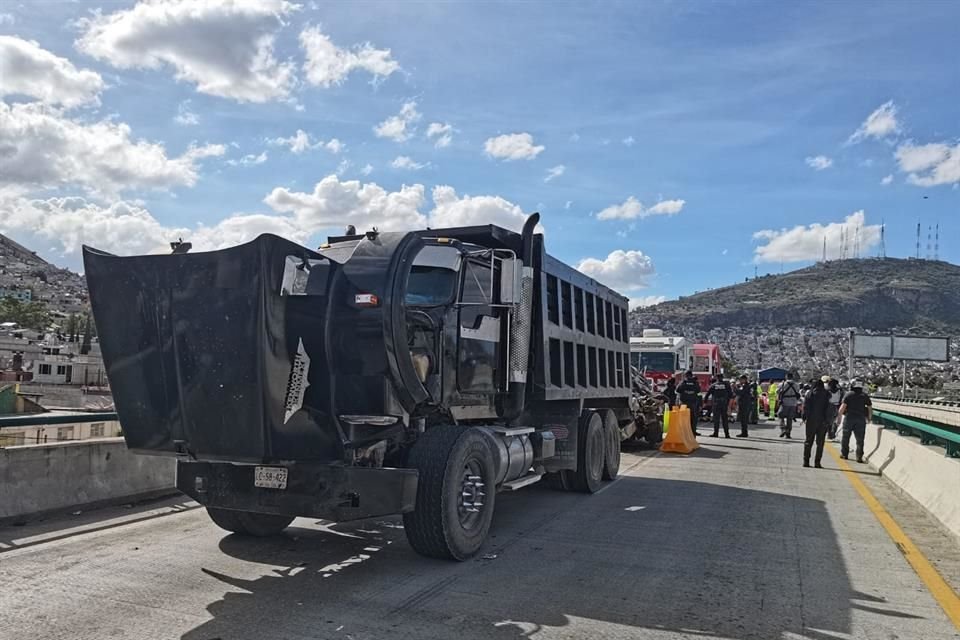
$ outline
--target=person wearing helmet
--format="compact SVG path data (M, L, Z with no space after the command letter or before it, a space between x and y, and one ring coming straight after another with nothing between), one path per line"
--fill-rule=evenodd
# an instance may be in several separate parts
M858 463L863 463L864 441L867 422L872 419L872 402L868 394L864 392L862 381L854 380L851 384L851 390L843 398L839 410L839 414L844 417L844 423L841 440L841 455L842 459L848 459L850 448L850 437L852 433L856 439L856 458Z
M685 405L689 408L691 417L691 425L694 436L698 436L697 425L699 421L700 409L700 386L694 375L692 370L687 370L683 381L678 385L676 389L680 404Z

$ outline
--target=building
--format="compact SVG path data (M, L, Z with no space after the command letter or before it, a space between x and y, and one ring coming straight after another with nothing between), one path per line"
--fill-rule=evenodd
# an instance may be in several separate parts
M0 287L0 299L5 298L12 298L18 300L23 303L31 302L33 298L32 290L27 288L7 287Z
M123 434L118 420L106 420L95 422L90 422L83 420L90 415L84 412L51 411L39 414L35 414L39 421L43 418L57 417L64 418L75 416L79 421L60 424L50 425L39 424L27 426L13 427L7 427L0 429L0 447L6 447L92 439L96 438L117 437Z

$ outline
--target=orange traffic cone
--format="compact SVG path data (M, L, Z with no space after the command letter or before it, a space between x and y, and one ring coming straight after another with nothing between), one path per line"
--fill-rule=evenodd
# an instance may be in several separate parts
M697 449L699 445L693 435L690 419L691 412L687 406L670 410L669 426L667 434L661 445L660 450L664 452L688 454Z

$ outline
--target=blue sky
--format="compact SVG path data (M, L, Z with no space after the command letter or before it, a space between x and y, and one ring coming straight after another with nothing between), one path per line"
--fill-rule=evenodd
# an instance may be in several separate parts
M960 5L953 3L764 2L524 3L302 3L262 0L202 7L178 0L145 3L2 3L0 14L0 229L58 264L79 268L79 243L130 253L156 250L178 234L208 250L247 240L266 230L313 245L348 222L384 228L490 222L519 226L524 214L540 210L550 252L638 300L657 300L734 282L753 274L795 268L819 257L825 237L831 257L840 254L842 234L865 255L877 255L881 220L885 223L887 255L913 255L917 222L921 222L925 256L927 225L940 224L940 258L960 263L960 55Z

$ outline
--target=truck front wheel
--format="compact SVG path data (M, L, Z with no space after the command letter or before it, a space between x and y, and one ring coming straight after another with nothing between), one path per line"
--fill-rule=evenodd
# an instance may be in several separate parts
M215 524L225 530L236 534L263 537L275 535L281 532L293 521L294 517L280 515L231 510L212 507L207 507L208 514Z
M484 542L491 524L495 497L493 454L484 434L473 428L462 429L454 426L442 426L431 429L422 434L411 449L408 464L419 471L419 476L415 509L403 515L405 533L412 548L421 555L443 559L466 560L476 553Z

